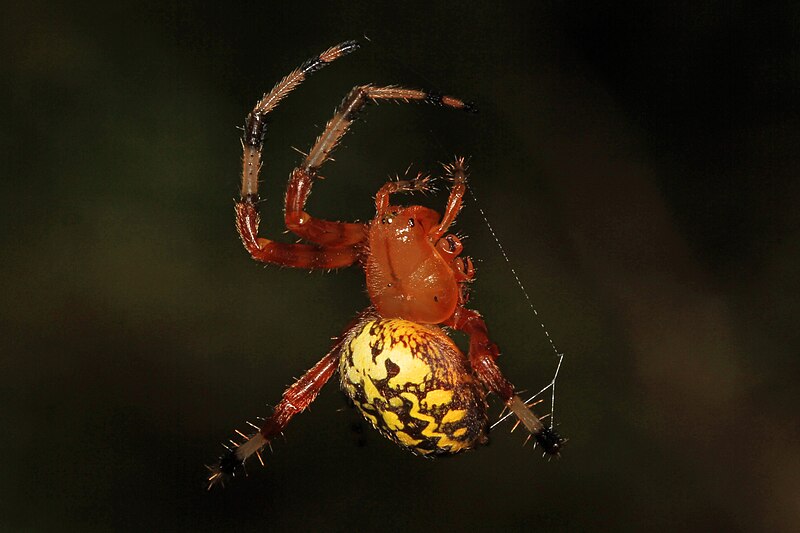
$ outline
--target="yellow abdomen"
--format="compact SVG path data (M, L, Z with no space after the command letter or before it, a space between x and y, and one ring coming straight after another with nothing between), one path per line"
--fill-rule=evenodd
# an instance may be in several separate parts
M451 454L470 449L486 441L487 415L483 390L472 376L464 356L447 335L439 328L399 319L376 319L366 320L348 333L342 348L339 368L342 387L362 413L382 434L399 445L419 454Z

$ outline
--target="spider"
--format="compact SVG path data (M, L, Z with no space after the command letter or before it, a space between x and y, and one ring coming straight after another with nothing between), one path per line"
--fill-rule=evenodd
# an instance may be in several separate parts
M469 450L488 441L487 392L495 392L546 453L557 455L564 441L552 428L544 425L516 393L497 365L499 348L490 340L485 322L478 312L467 308L466 284L474 279L473 261L460 255L464 247L457 236L447 232L459 212L466 187L467 167L462 157L443 167L452 185L443 215L420 205L404 207L391 204L392 194L429 189L428 177L386 182L375 196L376 217L367 223L334 222L316 218L305 211L306 202L321 168L366 104L380 101L421 102L473 112L475 107L457 98L395 86L356 85L344 99L300 165L290 175L285 200L285 227L308 243L282 243L259 237L258 182L267 116L283 98L310 75L359 47L353 40L335 46L302 64L274 86L248 114L242 140L244 154L240 200L235 205L237 229L244 247L256 261L305 269L337 269L358 263L364 268L371 305L354 319L325 356L284 392L272 415L249 435L236 431L246 441L236 444L210 469L209 486L243 471L245 461L254 454L263 465L260 451L282 432L292 418L310 405L325 384L338 369L341 387L365 418L386 437L405 449L424 456L447 455ZM464 332L469 338L468 358L460 351L441 326Z

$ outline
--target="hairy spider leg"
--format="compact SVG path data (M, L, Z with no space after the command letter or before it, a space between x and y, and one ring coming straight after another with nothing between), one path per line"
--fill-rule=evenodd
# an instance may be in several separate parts
M284 392L281 400L276 406L273 413L247 441L232 449L221 457L216 467L210 468L211 473L208 479L210 487L219 482L224 482L226 478L236 475L243 470L245 461L253 454L257 454L277 436L281 434L292 418L306 409L316 398L323 387L329 380L338 367L341 347L344 335L338 337L330 351L318 362Z
M351 246L359 244L365 241L367 237L367 224L355 222L335 222L313 217L304 210L313 182L312 174L301 168L297 168L292 171L287 188L285 199L285 227L301 238L320 245L331 246Z
M462 207L463 197L466 191L466 185L468 170L464 157L457 157L453 163L443 165L446 174L453 183L442 219L438 226L432 229L430 237L436 241L437 248L443 256L449 257L458 282L473 280L475 273L474 266L470 257L456 257L461 253L463 246L459 238L455 235L446 233L455 220Z
M476 110L473 105L456 98L424 91L393 86L379 87L365 85L354 87L344 99L312 147L302 164L292 172L287 189L285 209L285 219L286 227L301 238L324 245L346 246L362 242L365 238L366 225L357 223L332 222L314 218L303 210L315 178L319 177L318 171L339 143L366 104L383 100L405 103L412 102L422 102L470 111Z
M261 166L261 155L266 129L266 117L280 102L284 98L310 75L326 66L337 59L354 51L360 46L354 41L348 41L334 46L315 57L309 59L278 82L269 93L265 94L257 103L247 118L242 141L244 151L241 194L243 198L249 196L258 197L258 176Z
M401 103L420 102L449 107L456 109L475 111L475 106L454 97L441 95L425 91L394 86L376 87L371 85L355 86L344 99L333 116L328 122L300 167L308 172L313 176L328 159L330 154L336 147L346 133L360 112L368 102L377 102L383 100L395 101Z
M284 243L257 237L260 218L255 204L252 200L244 199L236 204L236 225L243 244L254 260L298 268L317 269L330 269L350 266L358 260L361 252L357 244L345 246L327 246L293 243Z
M262 163L261 159L266 127L266 115L276 107L279 102L311 74L324 67L335 60L357 49L359 45L352 40L335 46L315 57L308 60L277 83L274 88L261 99L247 117L242 142L244 152L240 200L236 204L236 226L243 244L253 258L258 261L300 268L319 268L324 269L345 267L354 263L359 258L359 250L352 242L337 246L334 242L328 246L282 243L258 237L258 229L260 221L257 205L259 201L258 190L258 178Z
M496 393L541 446L546 453L557 456L564 441L553 429L544 425L519 396L514 393L514 387L503 375L496 361L499 355L499 348L489 339L487 326L479 313L473 310L458 307L452 317L443 323L465 333L469 336L469 355L470 365L480 381L492 392Z
M380 188L375 197L376 215L380 216L386 212L390 206L390 196L395 193L421 191L425 191L429 190L429 181L430 177L426 175L421 175L416 178L411 180L402 180L388 181Z
M466 189L466 184L468 169L465 161L463 157L458 157L453 163L444 165L444 169L446 174L453 183L442 220L438 226L432 230L431 237L437 240L442 237L453 223L461 209L463 199Z

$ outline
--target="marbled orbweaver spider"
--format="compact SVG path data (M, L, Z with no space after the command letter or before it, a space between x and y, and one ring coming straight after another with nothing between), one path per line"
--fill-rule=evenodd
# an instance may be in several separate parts
M394 86L357 86L347 95L299 167L290 174L285 200L285 227L307 243L282 243L259 237L258 183L267 114L309 75L359 47L356 42L346 42L330 48L290 73L259 101L247 117L242 142L244 149L241 194L236 206L236 226L245 248L256 261L307 269L336 269L359 263L365 270L370 304L335 341L329 353L284 392L272 415L250 435L236 431L246 441L229 450L211 470L210 486L243 470L244 463L254 453L261 461L260 450L282 432L293 416L305 410L338 369L341 387L368 421L390 440L415 453L427 456L452 454L471 449L487 441L487 392L494 392L548 454L558 454L564 440L551 428L545 426L522 400L496 364L500 349L488 337L487 326L479 313L466 308L466 285L475 276L471 259L461 256L462 242L448 230L458 214L466 188L467 170L463 157L444 167L452 185L443 215L420 205L402 207L390 203L393 194L427 189L427 178L387 182L375 195L376 217L368 223L334 222L315 218L304 209L318 172L366 104L379 101L422 102L471 112L474 106L457 98ZM441 327L462 331L470 338L467 358Z

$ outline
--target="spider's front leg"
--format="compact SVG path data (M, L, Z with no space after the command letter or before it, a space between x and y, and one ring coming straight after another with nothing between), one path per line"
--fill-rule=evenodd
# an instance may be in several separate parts
M278 104L281 100L308 76L339 58L357 49L357 43L350 41L333 47L307 61L284 78L258 102L247 118L242 140L243 152L243 163L240 199L236 205L236 226L243 244L253 258L259 261L300 268L338 268L351 265L358 259L360 252L356 239L320 241L321 246L275 242L258 236L260 218L258 211L258 178L262 163L262 151L266 129L266 117ZM349 237L359 232L360 225L356 225L348 230ZM327 226L322 228L326 232L331 231ZM338 223L328 223L338 228Z
M379 87L366 85L354 87L344 99L333 115L301 164L292 172L287 189L285 207L285 221L287 229L304 239L323 245L346 246L350 245L357 246L365 239L366 229L365 224L334 222L314 218L304 210L314 181L320 177L319 171L326 161L330 160L330 155L347 133L359 114L369 102L392 101L400 103L417 102L432 104L467 111L475 111L474 106L457 98L414 89L393 86Z
M489 339L487 326L480 314L475 311L459 307L452 316L445 324L466 333L470 338L469 358L472 369L486 388L497 394L509 409L542 447L545 452L552 455L558 455L564 441L553 428L544 425L519 396L515 394L514 387L503 375L496 361L499 354L499 348Z
M416 178L409 180L398 180L386 182L379 190L376 194L375 199L377 217L383 214L388 210L390 203L390 195L403 192L425 192L431 190L430 179L429 175L419 174Z
M294 383L283 393L281 401L277 404L272 415L263 423L256 433L250 436L247 441L230 450L221 457L217 465L209 468L211 473L208 479L209 488L218 483L243 471L245 461L255 453L262 463L260 453L261 449L272 441L276 436L281 434L292 418L306 409L316 398L322 388L334 373L338 366L343 335L336 342L329 353ZM240 436L244 435L237 431Z
M429 237L435 242L439 253L449 261L458 282L471 281L474 277L475 272L471 257L458 257L463 250L463 246L459 238L453 234L447 234L448 230L454 222L461 209L466 188L468 168L464 157L457 157L453 163L443 165L446 175L452 183L447 203L440 223L431 230ZM463 284L461 303L465 301L466 290Z

